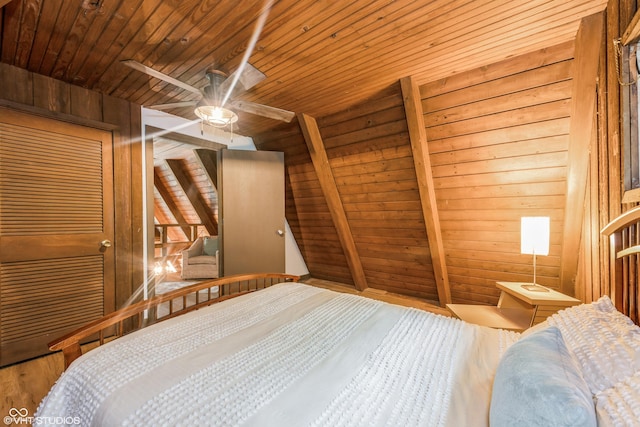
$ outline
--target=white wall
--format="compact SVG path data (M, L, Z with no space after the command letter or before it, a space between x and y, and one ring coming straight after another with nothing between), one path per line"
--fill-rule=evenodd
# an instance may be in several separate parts
M146 108L142 108L142 123L143 133L146 126L150 126L172 132L176 132L226 145L228 149L241 150L256 150L252 138L235 134L216 128L209 126L201 126L200 121L191 121L163 112ZM285 272L288 274L301 275L305 275L309 273L303 258L289 226L285 219L286 232L285 237Z

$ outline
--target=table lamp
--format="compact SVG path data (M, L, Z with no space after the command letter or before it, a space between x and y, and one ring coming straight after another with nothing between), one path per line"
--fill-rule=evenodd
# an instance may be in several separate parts
M548 291L548 289L542 286L536 284L536 255L548 255L549 251L550 221L550 217L521 217L521 254L533 254L533 267L534 271L532 284L522 285L525 289L533 291Z

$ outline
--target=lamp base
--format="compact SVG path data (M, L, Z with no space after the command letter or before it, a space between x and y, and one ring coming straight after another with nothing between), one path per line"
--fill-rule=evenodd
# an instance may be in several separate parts
M536 292L549 292L549 289L543 286L533 283L531 284L523 284L522 287L526 290Z

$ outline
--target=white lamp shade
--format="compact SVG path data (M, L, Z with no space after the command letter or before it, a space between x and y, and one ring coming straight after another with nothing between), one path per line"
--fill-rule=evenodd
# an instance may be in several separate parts
M521 253L523 254L548 255L549 251L550 227L550 217L521 217Z

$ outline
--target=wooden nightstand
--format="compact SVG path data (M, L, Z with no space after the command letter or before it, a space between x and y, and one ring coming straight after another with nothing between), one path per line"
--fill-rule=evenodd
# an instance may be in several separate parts
M522 331L543 320L560 309L582 303L577 299L538 285L534 289L540 290L530 290L531 283L509 282L496 282L497 287L502 291L497 306L458 304L447 304L447 308L455 317L468 322L491 327L518 331Z

